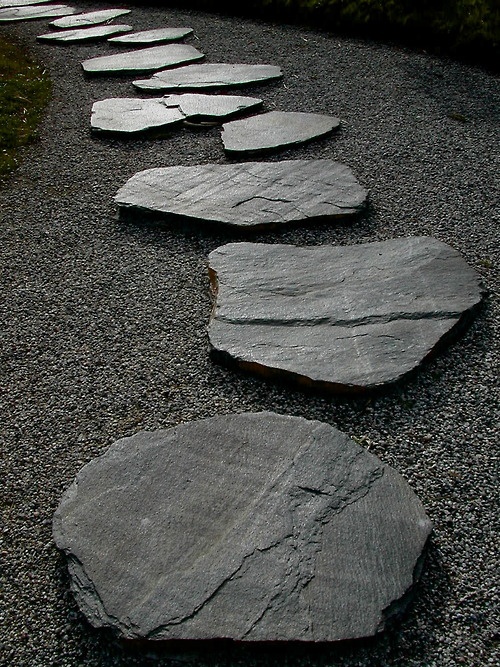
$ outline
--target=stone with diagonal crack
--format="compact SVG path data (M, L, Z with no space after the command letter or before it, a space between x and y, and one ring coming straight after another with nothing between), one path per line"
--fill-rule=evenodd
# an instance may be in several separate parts
M108 41L113 44L142 45L180 40L193 32L193 28L158 28L155 29L137 32L122 36L109 39Z
M223 126L222 137L224 148L228 153L246 153L270 151L289 146L297 145L328 134L339 127L340 123L339 119L329 116L311 113L274 111L241 120L231 121Z
M186 95L173 95L155 99L125 98L112 98L97 102L92 106L91 126L93 130L106 132L129 133L143 132L149 130L180 122L187 119L208 120L224 118L261 105L262 99L220 95L184 94Z
M356 214L364 207L368 192L362 188L349 168L331 160L296 160L279 162L250 162L239 164L210 164L187 167L179 166L146 170L135 175L120 189L115 198L122 217L151 211L167 215L170 219L191 220L207 223L235 226L250 230L283 225L287 223L323 219L329 220Z
M280 376L303 385L335 391L357 391L379 387L398 381L418 366L440 343L459 327L479 304L482 294L478 275L454 249L436 239L425 237L410 237L346 247L329 246L311 247L244 243L223 245L209 255L210 274L216 301L209 330L211 344L223 359L231 360L247 370L270 377Z
M65 29L73 29L105 23L119 17L130 13L131 9L106 9L78 14L69 18L64 18L56 20L49 24L55 27Z
M215 89L227 87L234 87L271 81L282 77L281 68L270 65L231 64L211 63L199 64L178 68L174 71L157 72L150 79L133 81L133 85L140 89L149 90L174 90Z
M74 14L77 10L69 6L60 4L56 5L47 4L38 6L34 5L28 6L22 6L11 8L4 8L0 9L0 22L6 22L41 19L57 16L64 16Z
M72 588L80 608L93 626L111 628L122 638L163 640L227 638L250 641L329 641L370 636L382 630L388 618L404 611L423 563L423 553L432 526L420 502L401 475L328 424L266 412L220 416L157 432L142 432L113 444L106 453L83 468L63 497L52 523L56 544L67 556Z
M86 60L82 64L84 71L91 74L105 74L149 71L167 67L174 67L181 63L202 59L204 55L192 46L181 44L170 44L97 57Z
M123 33L133 30L132 26L124 24L113 24L105 26L98 26L73 30L56 31L37 36L37 40L59 43L76 43L90 41L96 41L106 39L111 35Z

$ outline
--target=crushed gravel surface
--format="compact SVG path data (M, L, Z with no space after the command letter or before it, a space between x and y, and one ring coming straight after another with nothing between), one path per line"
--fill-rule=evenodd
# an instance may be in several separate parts
M370 209L360 220L343 224L318 224L251 236L252 240L301 244L352 244L407 235L431 235L453 246L480 274L489 293L475 320L458 341L427 364L403 386L368 397L330 397L276 385L215 364L209 357L207 327L211 305L206 265L208 252L239 237L230 233L173 228L165 224L118 222L113 197L130 176L144 168L226 161L218 128L175 128L164 139L104 139L90 136L90 112L93 102L111 96L133 96L132 77L84 77L80 61L112 51L109 45L62 46L37 44L34 38L48 29L43 20L0 27L0 34L18 40L46 65L53 80L53 98L40 131L40 140L23 151L23 164L0 188L1 356L0 402L1 474L0 665L13 666L272 665L442 667L500 665L498 615L498 536L499 310L499 80L475 68L394 47L346 39L306 29L140 5L128 17L138 31L163 26L194 27L194 35L185 40L205 53L209 62L271 63L283 67L284 80L245 89L245 95L263 96L266 110L304 111L335 115L343 120L339 134L265 159L332 158L347 163L370 193ZM81 467L122 436L223 413L264 409L326 421L343 430L400 472L419 496L435 526L426 567L413 604L402 620L373 640L326 646L177 645L166 649L119 644L108 632L93 630L81 616L73 600L64 561L51 540L51 519L60 497ZM102 4L78 1L84 11L102 8Z

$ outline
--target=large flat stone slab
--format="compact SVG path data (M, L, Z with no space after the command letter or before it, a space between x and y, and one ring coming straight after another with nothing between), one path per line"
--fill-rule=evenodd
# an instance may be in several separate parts
M95 131L122 133L128 134L142 132L180 122L187 119L196 120L213 120L227 117L261 105L262 99L236 96L184 94L185 95L172 95L161 98L151 99L125 98L112 98L97 102L92 106L91 127Z
M270 65L233 64L211 63L205 63L178 68L174 71L160 72L155 73L151 79L133 81L133 85L140 89L147 90L172 90L213 89L228 87L236 87L264 82L277 79L282 77L281 68Z
M56 31L37 36L37 40L58 43L75 43L91 41L97 41L106 39L111 35L124 33L133 30L132 26L125 24L111 24L104 26L97 26L86 28L72 30Z
M447 338L479 303L482 295L478 275L454 249L436 239L425 237L412 237L346 247L327 246L305 247L243 243L226 245L212 252L209 257L210 273L216 301L209 330L210 341L215 351L249 371L272 377L281 376L304 385L333 390L364 390L383 386L400 380L413 370Z
M67 5L57 4L40 5L24 6L9 8L4 8L0 9L0 22L5 22L42 19L57 16L64 16L74 14L77 10Z
M146 170L135 175L120 189L115 198L122 216L132 213L143 214L146 210L165 214L171 219L190 220L254 229L277 226L292 222L303 222L321 219L330 220L355 214L363 208L368 192L362 188L349 168L331 160L297 160L265 163L253 162L225 165L211 164L188 167L179 166Z
M85 72L93 74L102 74L134 72L149 71L167 67L173 67L181 63L202 59L204 55L192 46L181 44L169 44L131 51L124 52L106 56L100 56L86 60L81 64Z
M76 15L69 18L58 19L49 24L57 28L66 29L73 29L105 23L119 17L130 13L131 9L108 9L82 13Z
M33 5L39 5L49 3L54 1L52 0L0 0L0 8L6 8L23 7Z
M232 121L223 125L222 138L225 150L229 153L251 153L269 151L304 143L328 134L339 127L340 120L333 117L319 114L296 112L274 111L240 120Z
M83 468L62 499L52 524L56 544L67 556L72 589L80 608L93 626L112 628L121 638L154 640L226 638L249 641L330 641L370 636L382 631L388 619L404 610L422 566L422 555L432 526L421 504L402 477L336 429L320 422L269 413L225 415L156 432L142 432L113 444L106 453Z
M108 41L113 44L138 45L144 45L164 42L177 41L193 33L193 28L158 28L154 29L137 32L122 36L109 39Z

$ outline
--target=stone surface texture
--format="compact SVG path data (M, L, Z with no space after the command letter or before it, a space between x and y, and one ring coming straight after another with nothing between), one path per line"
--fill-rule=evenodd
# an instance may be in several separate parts
M83 62L82 66L85 72L90 73L138 72L159 69L165 67L173 67L181 63L202 59L204 55L192 46L181 44L170 44L114 54L92 58Z
M130 13L131 9L107 9L83 13L67 18L58 19L49 24L57 28L71 29L101 24Z
M274 111L244 119L230 122L223 126L222 138L225 151L232 153L258 152L273 150L287 146L300 144L325 135L339 127L340 123L339 119L321 114L294 112Z
M37 36L38 40L43 41L69 43L73 43L106 39L110 35L124 33L133 30L132 26L125 24L110 24L112 25L100 26L71 30L55 31Z
M31 20L47 18L57 16L64 16L74 14L77 10L69 6L61 4L56 4L52 5L42 5L38 6L34 5L22 7L4 8L0 8L0 22Z
M53 0L0 0L0 8L6 8L23 7L33 5L40 5L48 3L53 2Z
M140 89L150 90L183 90L234 87L263 82L279 78L282 76L281 68L269 65L234 64L212 63L205 63L178 68L174 71L160 72L155 73L150 79L133 81L134 86Z
M106 453L84 467L63 497L52 523L56 544L67 556L72 588L81 609L93 626L113 628L122 638L197 639L226 638L251 641L287 640L328 641L373 635L383 629L388 617L404 609L419 570L431 525L420 502L400 475L328 424L266 412L220 416L156 432L142 432L113 444Z
M123 36L111 38L109 42L114 44L141 45L179 40L194 32L192 28L157 28L155 29L136 32Z
M353 246L302 247L245 243L228 244L212 252L208 258L216 302L209 331L212 348L240 364L243 368L266 375L282 375L306 385L336 390L359 390L378 387L398 381L420 364L438 344L481 301L481 290L477 273L465 263L460 254L444 243L430 237L410 237Z
M253 162L225 165L210 164L187 167L171 167L146 170L135 175L120 189L115 198L122 214L129 210L160 212L169 216L252 229L277 226L292 222L343 217L358 213L364 207L368 192L362 188L349 168L332 160L295 160L279 162Z

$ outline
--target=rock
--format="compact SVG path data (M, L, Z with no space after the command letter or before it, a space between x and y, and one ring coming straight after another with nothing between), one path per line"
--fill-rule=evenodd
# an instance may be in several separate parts
M59 5L24 6L9 8L4 8L0 9L0 22L4 22L41 19L57 16L63 16L73 14L77 11L73 8L66 5L58 4Z
M345 247L328 246L314 247L244 243L228 244L213 251L209 257L210 273L216 301L209 332L211 345L223 358L232 360L247 370L267 376L281 376L304 385L331 390L364 390L383 386L403 378L414 369L446 338L457 329L481 300L479 277L455 250L434 238L412 237Z
M75 43L87 41L96 41L107 38L110 35L127 32L133 30L132 26L124 24L111 24L106 26L98 26L72 30L56 31L37 36L37 40L43 41L67 43Z
M173 219L186 219L252 229L282 225L293 222L343 217L355 214L363 208L368 192L362 188L349 168L331 160L267 162L249 162L238 164L211 164L186 167L179 166L146 170L135 175L120 189L115 198L123 218L131 210L139 212L152 211L166 214Z
M119 17L127 14L132 11L129 9L108 9L78 14L69 18L58 19L49 24L58 28L78 28L105 23Z
M109 132L126 133L142 132L188 119L214 119L234 115L249 108L261 105L263 100L255 98L249 98L233 96L184 94L186 95L173 95L155 99L121 98L112 98L97 102L92 106L91 126L93 130Z
M23 7L33 5L39 5L48 3L54 0L0 0L0 8L6 8Z
M151 79L134 81L133 85L140 89L149 90L183 90L234 87L268 81L282 77L282 73L279 67L269 65L223 64L206 63L199 65L194 65L178 68L174 71L156 72Z
M229 153L236 153L259 152L273 150L288 146L300 144L322 136L331 132L340 126L339 119L325 115L297 112L286 112L274 111L240 120L232 121L223 126L222 138L225 150Z
M109 39L108 41L113 44L141 45L179 40L194 32L192 28L158 28L155 29L136 32L126 35Z
M228 639L252 641L329 641L370 636L382 630L388 618L405 608L420 570L431 525L420 502L400 475L333 427L320 422L270 413L219 416L157 432L142 432L114 443L105 454L86 465L63 497L52 522L55 543L67 556L71 585L79 607L93 626L111 628L124 639Z
M159 69L165 67L173 67L181 63L201 59L205 56L192 46L181 44L170 44L131 51L88 59L81 64L86 73L120 73L145 71Z

